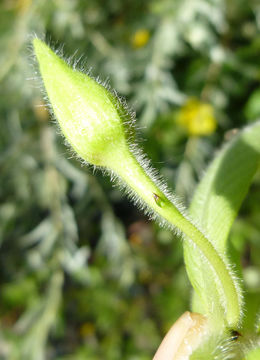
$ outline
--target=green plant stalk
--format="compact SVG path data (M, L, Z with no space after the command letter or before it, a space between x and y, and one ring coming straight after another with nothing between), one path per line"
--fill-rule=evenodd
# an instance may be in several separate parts
M127 158L125 151L122 159L115 159L113 169L114 171L148 206L155 214L159 214L172 227L176 227L184 233L190 240L201 252L212 268L217 277L222 289L225 298L226 306L227 325L236 328L240 322L241 306L239 296L234 280L223 259L208 239L165 195L145 171L131 152Z
M52 108L67 141L78 155L88 163L116 174L129 186L129 192L136 194L141 205L146 204L149 210L163 219L172 227L176 227L184 233L194 246L198 248L213 271L216 287L221 289L219 301L223 306L225 312L222 322L226 321L228 326L236 328L239 323L241 311L240 294L236 281L224 260L204 234L188 218L181 210L176 200L171 198L165 190L156 183L147 166L145 161L141 160L138 151L134 147L134 133L131 115L118 98L103 86L85 74L69 66L44 43L38 39L34 39L33 43L41 74Z

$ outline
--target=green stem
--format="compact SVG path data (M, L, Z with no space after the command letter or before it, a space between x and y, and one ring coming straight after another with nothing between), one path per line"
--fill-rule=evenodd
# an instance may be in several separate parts
M212 268L218 279L218 282L221 286L225 297L227 322L229 326L234 327L238 326L240 315L240 305L239 296L233 278L224 261L212 244L198 228L170 201L149 176L131 153L126 157L125 151L123 159L116 159L119 161L114 161L114 170L145 203L152 210L163 218L172 226L176 227L180 230L197 246Z

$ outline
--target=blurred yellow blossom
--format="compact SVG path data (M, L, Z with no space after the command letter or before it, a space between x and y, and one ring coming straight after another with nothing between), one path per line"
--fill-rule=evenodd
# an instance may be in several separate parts
M177 118L177 123L186 129L189 135L196 136L203 136L212 134L215 130L217 125L216 120L214 114L214 109L210 104L201 102L195 98L190 98L182 107L179 111Z
M18 13L22 14L26 12L30 7L32 3L32 0L18 0L16 4L16 6Z
M131 39L132 46L135 48L140 48L145 46L148 42L150 38L150 33L148 30L144 29L139 29L139 30L135 32Z

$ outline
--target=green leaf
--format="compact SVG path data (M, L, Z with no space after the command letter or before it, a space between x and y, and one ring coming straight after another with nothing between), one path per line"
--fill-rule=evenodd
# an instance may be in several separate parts
M260 157L260 123L259 121L244 129L218 153L198 186L190 207L190 212L192 216L205 231L211 241L218 252L224 257L226 256L226 244L230 229L243 200L247 193L253 177L259 165ZM193 310L213 315L217 322L223 317L225 311L222 302L222 295L214 278L214 274L211 269L196 249L192 248L188 242L185 242L184 247L185 260L188 274L197 294L193 300Z
M260 123L259 121L243 130L218 153L199 185L196 191L190 207L190 213L204 228L216 247L220 252L225 253L226 247L226 243L231 226L246 195L253 177L260 163Z
M260 88L257 88L251 95L246 105L245 109L245 113L246 117L250 120L258 118L260 115Z

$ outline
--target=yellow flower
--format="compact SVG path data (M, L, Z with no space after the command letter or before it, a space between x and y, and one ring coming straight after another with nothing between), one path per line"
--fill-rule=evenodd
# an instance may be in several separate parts
M217 125L216 120L214 116L214 111L213 107L209 104L201 102L197 99L191 97L182 107L179 112L177 116L177 123L186 129L189 135L194 136L203 136L212 134L215 130Z
M32 0L18 0L16 4L16 6L18 13L23 14L28 10L29 10L30 6L31 6Z
M131 42L133 47L136 48L140 48L145 46L148 42L150 38L150 33L148 30L144 29L139 29L141 30L136 31L132 37Z

